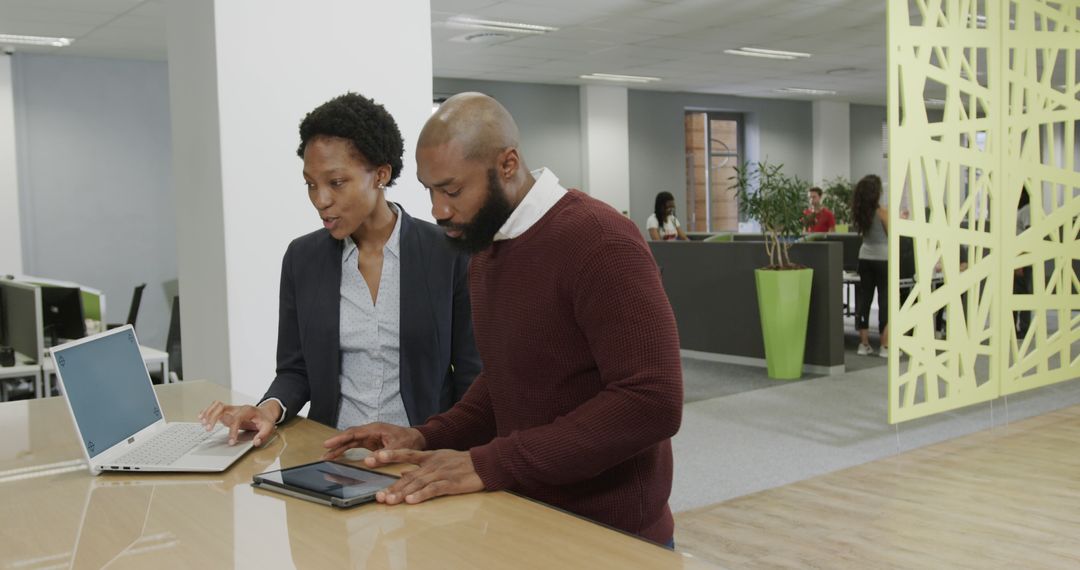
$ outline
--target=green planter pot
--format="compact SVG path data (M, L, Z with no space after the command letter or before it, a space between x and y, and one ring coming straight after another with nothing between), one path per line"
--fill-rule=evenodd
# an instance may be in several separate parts
M768 373L769 378L789 380L801 378L802 372L813 270L808 268L796 270L755 270L755 277Z
M839 224L839 223L835 225L835 232L838 233L849 233L850 229L848 224Z

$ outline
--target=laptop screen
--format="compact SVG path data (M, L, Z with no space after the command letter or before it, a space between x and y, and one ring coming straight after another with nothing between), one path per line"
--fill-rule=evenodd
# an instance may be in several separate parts
M54 350L54 357L60 372L64 390L69 401L89 456L93 457L161 419L161 413L133 331L129 329L67 348Z

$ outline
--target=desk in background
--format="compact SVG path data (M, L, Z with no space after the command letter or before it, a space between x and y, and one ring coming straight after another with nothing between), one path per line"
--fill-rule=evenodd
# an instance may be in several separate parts
M0 523L0 568L74 567L149 568L289 567L398 569L403 568L708 568L705 563L509 493L498 492L439 498L419 505L367 505L341 511L249 487L253 474L319 460L323 441L337 432L301 417L282 426L278 436L266 448L252 451L223 474L147 474L109 473L93 478L86 469L70 417L61 398L0 403L0 421L5 427L5 442L0 445ZM198 412L212 400L251 401L208 382L188 382L156 387L167 419L194 421Z
M15 380L28 380L33 387L35 399L42 397L42 373L41 366L36 363L28 364L31 360L20 353L16 353L16 364L12 366L0 366L0 402L9 400L9 393L16 388Z
M861 276L856 272L845 271L843 274L844 294L843 304L844 316L855 316L857 308L855 298L857 285L861 282ZM917 282L917 276L910 276L899 279L899 286L902 295L906 298L906 294L913 288ZM935 272L931 280L932 289L941 286L944 282L944 277L942 272Z
M660 269L664 287L676 318L681 349L686 356L754 366L766 366L754 271L769 264L764 243L737 240L727 243L653 241L648 244ZM844 336L842 302L842 244L818 241L793 244L790 253L793 261L814 269L804 359L804 370L818 374L836 374L845 371Z

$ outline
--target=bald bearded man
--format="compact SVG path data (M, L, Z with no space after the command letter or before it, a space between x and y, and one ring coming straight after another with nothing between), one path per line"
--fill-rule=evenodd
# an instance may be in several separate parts
M503 106L486 95L466 93L448 99L423 127L416 152L419 179L430 192L434 216L452 243L474 253L469 272L474 329L484 368L457 405L414 429L375 423L351 429L325 443L330 459L355 446L379 450L365 460L370 467L402 462L420 465L376 498L383 503L418 503L436 496L507 489L662 544L673 544L673 520L668 504L672 479L671 437L680 429L682 405L682 381L677 328L651 253L634 224L609 206L578 191L564 189L550 170L529 171L520 151L517 125Z

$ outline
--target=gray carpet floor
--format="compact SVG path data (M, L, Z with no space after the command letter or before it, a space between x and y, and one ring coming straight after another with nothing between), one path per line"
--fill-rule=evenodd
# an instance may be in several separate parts
M807 381L821 376L806 375L800 380L775 380L768 378L763 368L716 362L687 358L682 360L684 384L684 403L698 402L752 391Z
M783 382L768 380L764 369L688 359L683 360L686 400L681 431L674 437L675 475L670 507L677 512L713 504L727 499L794 482L982 430L1004 428L1011 422L1080 403L1080 382L1071 381L951 412L892 426L887 423L887 369L881 357L858 357L853 353L858 339L849 335L850 346L846 356L849 370L843 374Z
M803 382L822 377L824 375L806 374L799 380L775 380L768 378L763 368L759 367L708 361L685 357L682 362L684 379L684 403L692 403L767 388L771 388ZM845 364L848 373L858 371L873 369L885 370L888 360L875 354L870 356L857 356L856 351L858 344L858 336L852 331L845 338L846 349ZM877 336L873 334L872 339L873 346L878 346Z

